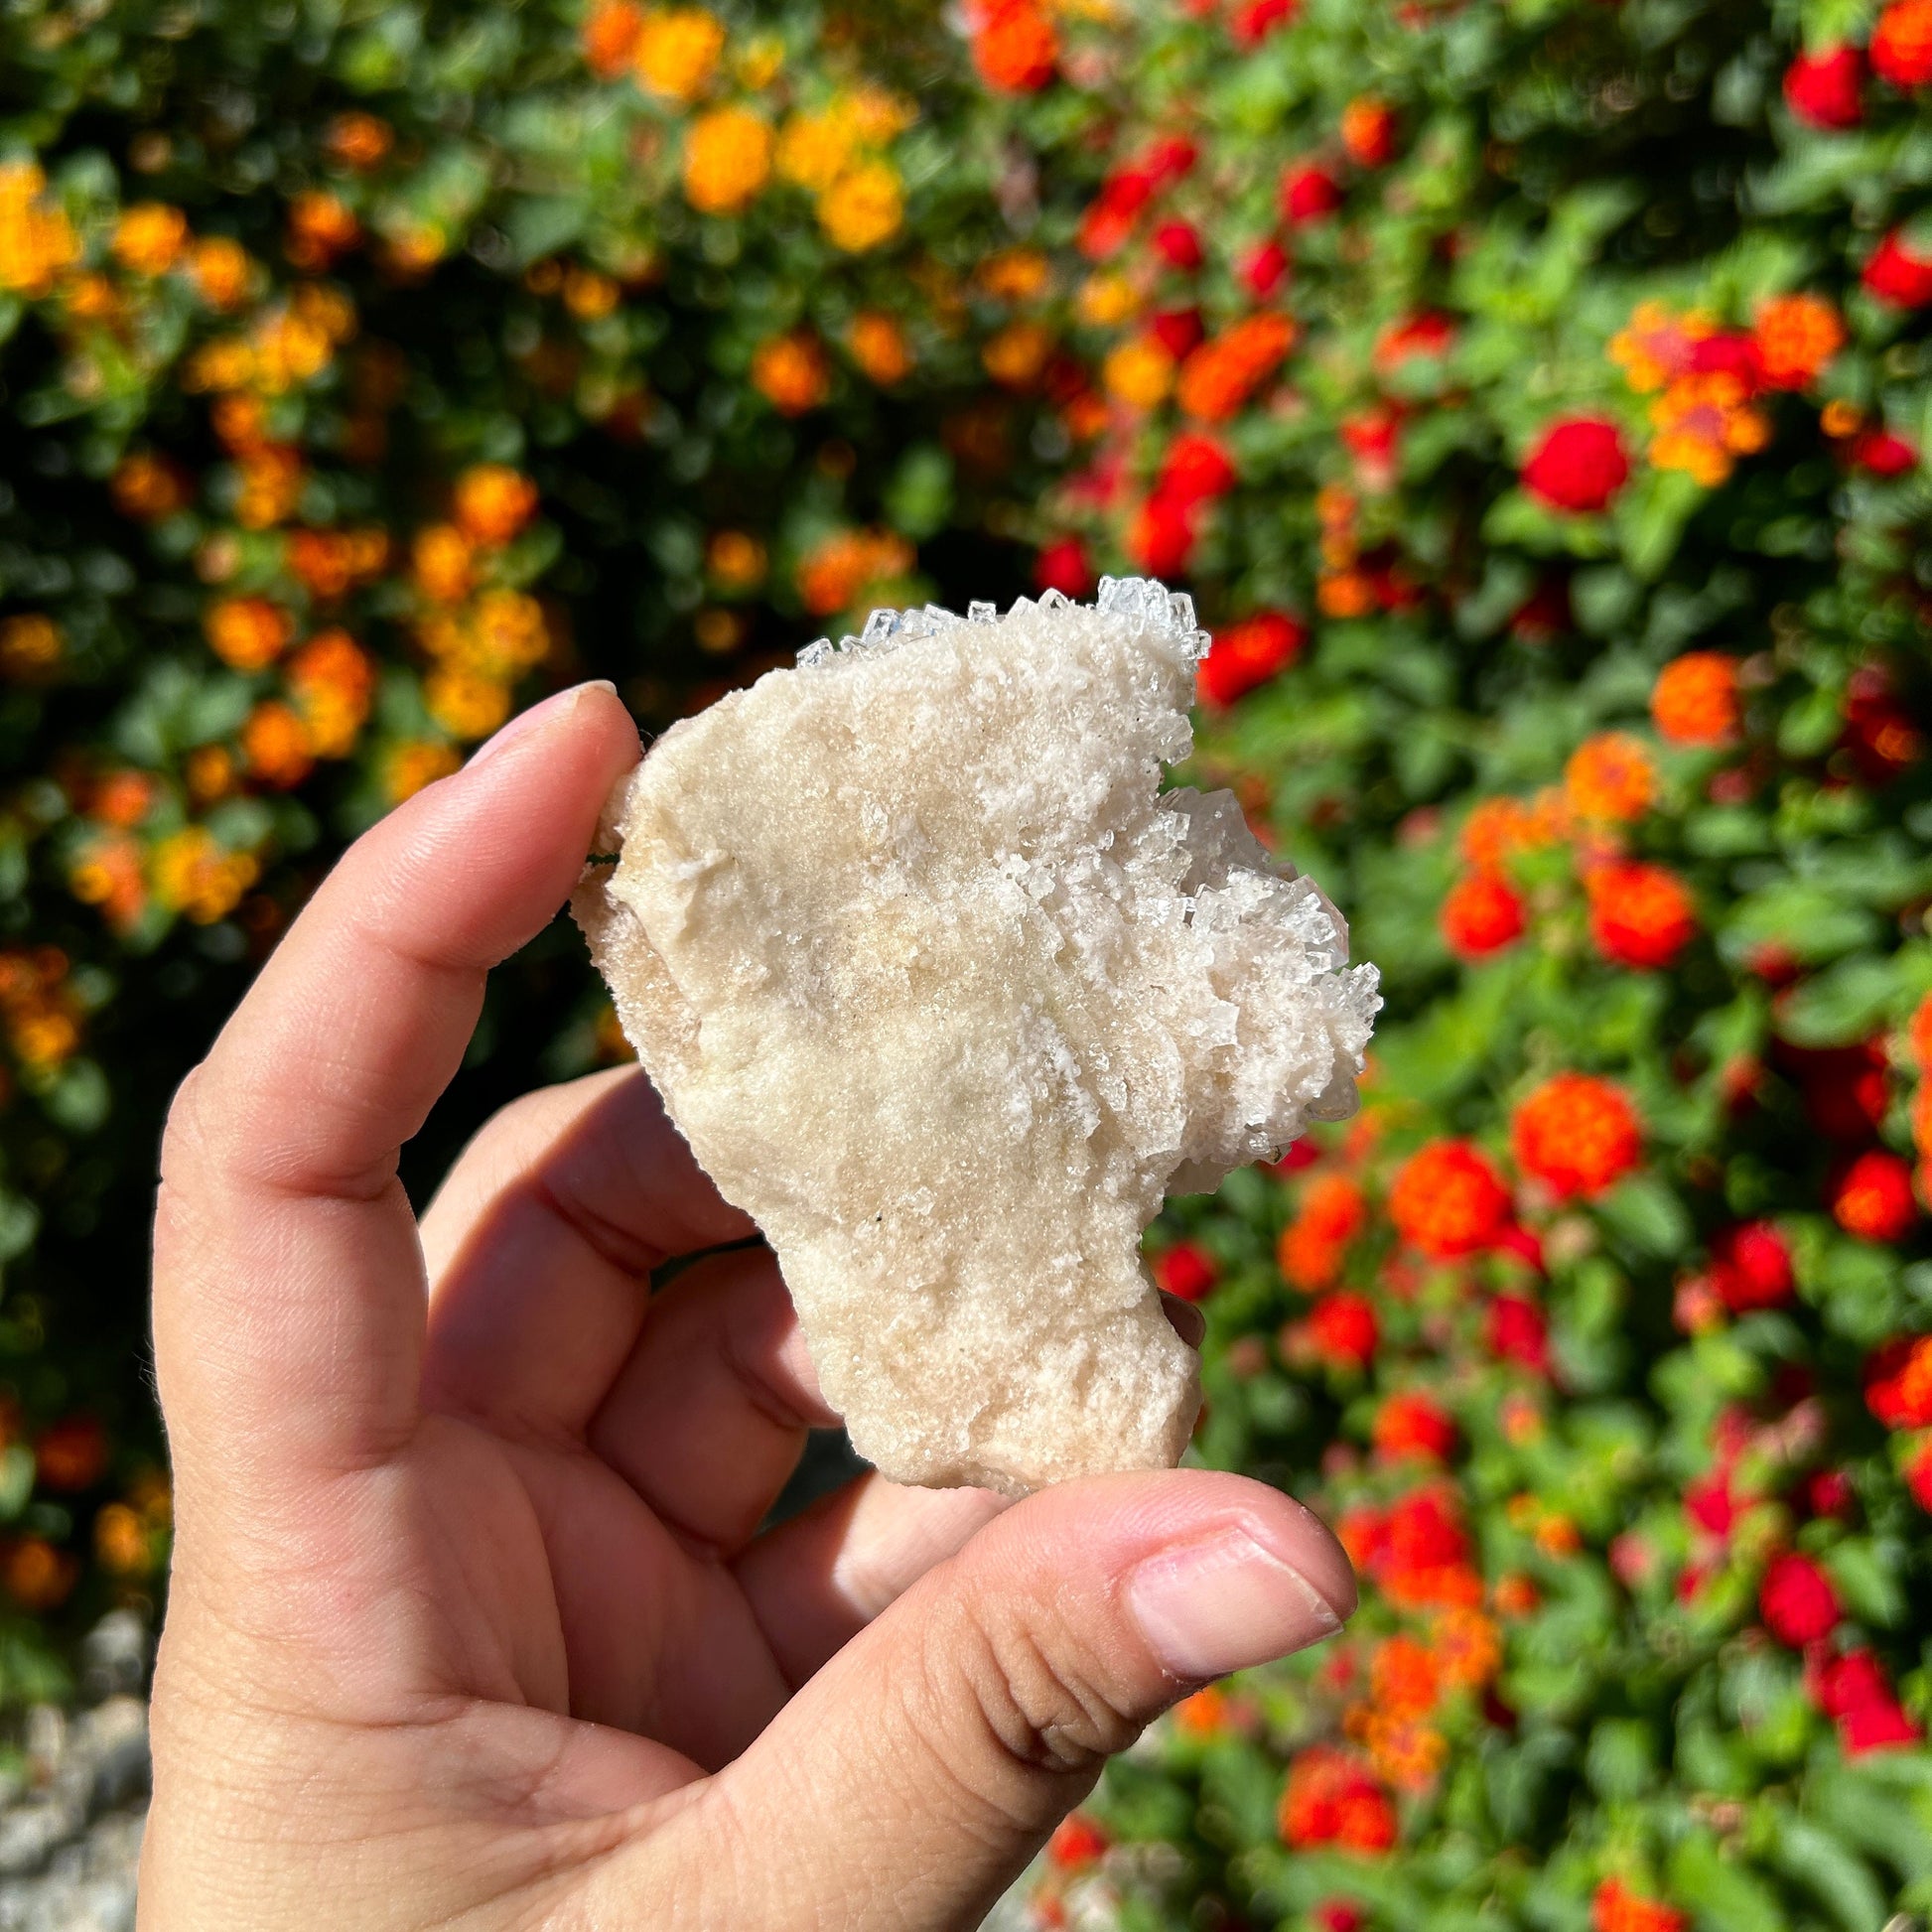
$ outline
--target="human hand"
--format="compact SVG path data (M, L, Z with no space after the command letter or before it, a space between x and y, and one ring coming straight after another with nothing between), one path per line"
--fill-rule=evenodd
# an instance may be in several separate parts
M651 1267L755 1232L708 1184L635 1068L527 1096L483 1130L417 1226L396 1174L397 1157L461 1062L489 968L543 926L574 884L608 789L638 753L631 724L608 687L586 686L524 714L462 770L405 803L344 857L178 1098L168 1127L156 1236L155 1354L176 1474L177 1552L153 1698L154 1803L142 1857L139 1924L148 1932L681 1927L779 1932L972 1926L1117 1748L1195 1683L1318 1640L1354 1605L1347 1560L1312 1515L1259 1482L1194 1470L1067 1482L1006 1510L984 1493L900 1490L870 1474L784 1526L756 1534L814 1425L830 1422L769 1254L747 1246L699 1259L652 1299Z

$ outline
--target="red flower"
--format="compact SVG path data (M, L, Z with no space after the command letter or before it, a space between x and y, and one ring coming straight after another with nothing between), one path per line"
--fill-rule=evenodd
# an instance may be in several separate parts
M1079 249L1091 259L1100 260L1118 251L1131 233L1135 220L1162 184L1156 173L1146 166L1126 169L1108 178L1082 217L1078 240Z
M1382 101L1364 95L1349 102L1341 117L1340 132L1343 147L1358 166L1372 168L1386 165L1396 154L1397 118L1392 108Z
M1834 1189L1831 1206L1834 1217L1845 1230L1863 1239L1878 1242L1898 1241L1913 1226L1919 1212L1913 1194L1910 1163L1888 1151L1870 1150L1854 1160Z
M1051 1835L1045 1850L1049 1863L1064 1871L1078 1871L1096 1863L1109 1847L1111 1840L1102 1827L1088 1815L1075 1811L1067 1816Z
M1448 1259L1489 1247L1506 1224L1510 1209L1509 1197L1490 1163L1468 1142L1444 1139L1428 1145L1411 1158L1396 1176L1388 1200L1389 1215L1400 1237L1430 1256Z
M1559 420L1545 430L1522 467L1522 482L1528 490L1554 508L1577 513L1600 512L1628 480L1629 462L1618 427L1604 418L1579 417Z
M1270 239L1257 244L1243 256L1237 268L1237 274L1243 285L1257 301L1266 301L1274 295L1286 279L1291 265L1291 257L1278 241Z
M1319 1932L1363 1932L1369 1922L1368 1911L1356 1902L1342 1897L1333 1897L1319 1902L1311 1908L1311 1917Z
M1280 187L1280 206L1284 218L1296 225L1311 223L1332 214L1341 206L1342 190L1335 178L1317 163L1290 164L1284 172Z
M1397 1822L1393 1804L1385 1788L1357 1758L1333 1745L1312 1744L1298 1754L1291 1763L1279 1815L1280 1836L1290 1847L1302 1848L1332 1844L1360 1854L1386 1853L1396 1842Z
M1283 1232L1277 1248L1278 1265L1287 1281L1311 1295L1331 1286L1340 1274L1346 1248L1367 1226L1367 1203L1359 1184L1347 1174L1331 1173L1313 1177L1305 1188L1296 1217Z
M1797 1650L1830 1634L1842 1619L1843 1612L1835 1588L1822 1568L1804 1555L1787 1552L1773 1559L1766 1571L1759 1594L1759 1611L1766 1628L1781 1642Z
M1376 345L1373 359L1376 369L1383 374L1392 372L1414 356L1440 357L1449 353L1455 342L1455 324L1452 318L1439 312L1423 312L1387 329Z
M1218 1270L1211 1256L1196 1244L1182 1241L1174 1244L1161 1253L1153 1262L1153 1271L1159 1287L1167 1293L1189 1303L1199 1302L1212 1290L1218 1278Z
M1561 1198L1601 1194L1640 1163L1642 1152L1641 1127L1628 1099L1618 1088L1591 1076L1568 1072L1552 1077L1517 1106L1512 1119L1512 1149L1520 1170L1545 1181Z
M1794 117L1816 129L1837 130L1857 126L1863 118L1861 93L1863 77L1863 59L1857 48L1841 45L1814 55L1800 53L1792 62L1783 78L1783 96Z
M1155 491L1186 507L1223 495L1238 482L1237 474L1219 441L1198 431L1183 431L1173 436L1156 481Z
M1735 1225L1720 1234L1712 1243L1710 1278L1721 1301L1734 1313L1782 1306L1793 1298L1794 1284L1791 1252L1782 1234L1770 1222L1756 1221Z
M1281 612L1262 612L1217 631L1208 655L1199 666L1197 682L1202 701L1221 709L1282 671L1297 658L1306 640L1306 627L1297 620Z
M1317 1358L1338 1366L1366 1367L1373 1358L1379 1339L1379 1324L1373 1305L1364 1296L1348 1291L1336 1291L1323 1296L1314 1303L1308 1321L1308 1335Z
M1592 1924L1595 1932L1685 1932L1691 1923L1690 1914L1631 1890L1619 1878L1611 1877L1600 1882L1592 1898Z
M1877 1347L1865 1361L1863 1376L1865 1402L1873 1417L1888 1429L1920 1428L1932 1424L1932 1337L1896 1336Z
M1176 362L1182 361L1203 339L1205 332L1199 309L1191 307L1160 312L1151 318L1150 327L1152 335Z
M1412 1455L1439 1461L1449 1458L1457 1440L1456 1426L1450 1416L1427 1396L1415 1391L1387 1396L1376 1413L1371 1434L1376 1453L1390 1460Z
M1233 13L1230 25L1233 36L1238 45L1248 49L1255 46L1271 32L1292 22L1299 9L1299 0L1242 0Z
M1910 472L1918 465L1918 452L1913 444L1886 430L1865 430L1853 440L1850 450L1850 458L1854 465L1883 479L1891 479Z
M1498 1295L1491 1299L1485 1315L1485 1344L1495 1359L1516 1362L1538 1374L1547 1373L1550 1367L1547 1320L1541 1307L1521 1296Z
M1922 1734L1916 1724L1894 1699L1867 1706L1848 1714L1840 1723L1841 1744L1847 1756L1855 1757L1873 1750L1899 1747L1920 1742Z
M1877 299L1895 307L1918 308L1932 302L1932 259L1909 249L1896 229L1883 238L1865 264L1862 277L1864 288Z
M1882 79L1901 89L1912 89L1932 81L1932 0L1893 0L1880 15L1871 35L1869 52L1872 68Z
M1053 78L1058 49L1052 22L1030 0L1000 0L982 13L973 41L973 58L979 73L991 88L1024 93L1040 89Z
M1168 266L1181 272L1192 272L1201 266L1204 255L1198 231L1189 223L1179 219L1170 219L1159 224L1154 230L1152 241L1155 251Z
M1133 558L1149 575L1165 579L1184 575L1189 564L1197 534L1191 507L1158 494L1149 498L1135 517L1126 545Z
M1599 952L1610 963L1641 969L1668 968L1699 930L1695 907L1686 886L1669 870L1645 862L1619 861L1592 867L1585 878L1591 936Z
M1737 1506L1731 1494L1727 1475L1722 1472L1714 1472L1687 1486L1684 1495L1684 1507L1687 1518L1699 1528L1720 1539L1727 1537L1736 1520Z
M1906 1463L1903 1472L1907 1488L1921 1508L1932 1514L1932 1444L1926 1444L1915 1451Z
M1478 958L1503 948L1520 936L1526 927L1523 900L1498 874L1480 869L1463 875L1445 897L1438 922L1447 945L1462 959Z
M1072 599L1088 596L1094 587L1095 577L1083 543L1076 537L1066 537L1045 545L1035 559L1035 582L1038 589L1056 589Z

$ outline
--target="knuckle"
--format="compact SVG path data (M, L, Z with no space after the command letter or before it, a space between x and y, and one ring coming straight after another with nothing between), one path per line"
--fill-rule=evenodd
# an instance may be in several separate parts
M952 1651L962 1668L985 1736L1005 1761L1025 1772L1057 1777L1093 1774L1104 1760L1130 1745L1144 1726L1100 1659L1064 1627L1042 1632L1030 1611L1011 1616L973 1620L968 1637Z

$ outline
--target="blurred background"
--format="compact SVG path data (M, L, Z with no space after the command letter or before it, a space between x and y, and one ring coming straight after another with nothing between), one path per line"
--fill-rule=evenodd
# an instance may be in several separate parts
M654 731L888 604L1090 593L1104 571L1190 588L1213 634L1190 781L1232 785L1258 834L1340 900L1390 996L1360 1117L1169 1211L1148 1244L1162 1282L1208 1315L1201 1458L1292 1486L1338 1525L1365 1578L1363 1613L1336 1644L1193 1697L1118 1765L1009 1907L1015 1924L1430 1932L1907 1932L1932 1906L1932 782L1926 758L1932 0L1003 0L648 6L633 0L13 0L0 40L0 1705L26 1711L0 1794L95 1810L124 1794L129 1691L165 1589L170 1504L144 1340L147 1222L165 1102L343 843L551 687L607 675ZM418 1198L493 1106L625 1050L574 931L558 926L497 973L466 1070L403 1166ZM0 1827L0 1871L45 1864L62 1834Z

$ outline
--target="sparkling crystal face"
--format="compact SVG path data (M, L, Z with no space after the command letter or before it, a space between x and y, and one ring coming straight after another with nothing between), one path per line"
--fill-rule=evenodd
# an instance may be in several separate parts
M1194 666L1207 647L1188 600L1146 580L1106 580L1093 607L1050 596L1010 611L874 613L860 637L824 643L664 735L613 802L598 850L621 858L588 874L575 901L629 1035L707 1171L765 1230L793 1293L821 1380L861 1449L895 1479L1026 1490L1067 1475L1177 1460L1198 1405L1196 1362L1165 1319L1138 1245L1167 1191L1195 1191L1296 1139L1310 1119L1347 1114L1378 1000L1373 967L1346 967L1346 928L1313 885L1269 861L1230 795L1160 790L1163 766L1187 755Z

